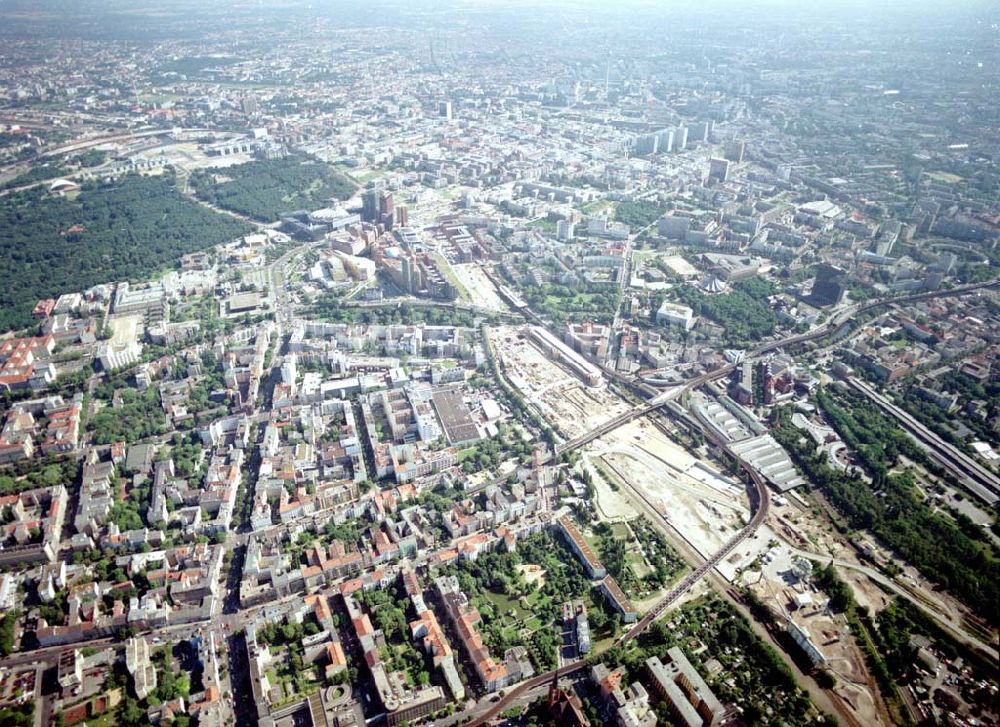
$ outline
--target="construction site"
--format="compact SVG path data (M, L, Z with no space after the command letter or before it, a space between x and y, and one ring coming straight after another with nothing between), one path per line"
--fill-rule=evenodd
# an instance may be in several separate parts
M470 303L479 308L492 311L501 312L509 310L499 296L495 286L478 264L467 263L465 264L452 264L451 268L459 282L468 294Z
M502 326L490 329L490 339L503 367L506 378L564 439L571 439L630 409L631 405L602 384L598 386L587 386L576 373L561 362L553 361L528 334L528 327Z

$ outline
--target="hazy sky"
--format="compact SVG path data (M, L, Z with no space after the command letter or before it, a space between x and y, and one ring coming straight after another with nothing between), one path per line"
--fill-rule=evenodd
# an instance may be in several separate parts
M630 22L641 28L658 27L666 31L682 23L695 23L709 30L719 27L753 30L803 31L833 23L855 28L870 36L884 31L888 37L912 30L925 35L957 29L977 34L980 40L995 35L1000 46L1000 0L827 0L591 0L0 0L0 35L8 37L44 37L151 40L213 32L219 29L213 21L248 20L268 21L293 27L307 23L310 17L336 18L346 27L390 26L413 29L408 20L417 17L443 26L471 19L497 33L523 28L524 24L558 17L568 23L606 23L610 32L628 32ZM199 29L198 20L206 19Z

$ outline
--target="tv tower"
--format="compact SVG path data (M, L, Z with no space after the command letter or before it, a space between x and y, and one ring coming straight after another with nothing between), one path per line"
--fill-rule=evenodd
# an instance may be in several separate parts
M610 68L611 52L609 49L608 56L606 66L605 89L605 98L607 99L609 95Z

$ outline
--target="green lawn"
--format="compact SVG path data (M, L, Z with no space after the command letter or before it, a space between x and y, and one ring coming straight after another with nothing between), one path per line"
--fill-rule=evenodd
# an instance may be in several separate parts
M540 229L550 234L555 234L557 229L556 223L555 223L543 218L528 223L527 227Z
M358 184L364 184L385 174L385 170L381 169L372 169L356 174L352 173L349 168L337 166L337 168L352 177Z
M653 571L646 562L642 555L636 552L629 552L626 556L626 561L637 578L641 579L646 575Z
M486 591L486 597L492 602L499 612L506 618L507 613L512 610L516 613L515 618L520 619L525 617L525 613L516 600L504 594L496 593L492 591Z
M631 531L626 523L619 522L613 524L612 527L613 536L617 539L630 539L632 535Z
M599 552L600 543L601 541L600 537L592 533L584 534L583 535L584 540L596 554Z
M533 617L526 619L524 623L524 628L534 631L542 627L543 624L540 618L532 616Z
M580 209L583 214L589 215L593 216L605 211L613 211L615 207L615 203L613 201L601 199L581 206Z
M118 710L118 706L109 710L99 717L85 720L88 727L113 727L117 722L115 714Z
M184 98L181 96L170 94L145 94L138 97L139 101L143 103L149 103L158 105L168 102L176 102Z
M440 270L450 284L454 286L458 293L459 300L467 302L471 299L470 295L452 269L450 263L441 255L437 253L432 253L432 257L436 262Z
M940 171L935 171L933 172L925 172L925 176L926 176L936 181L948 184L956 184L962 181L962 177L951 173Z

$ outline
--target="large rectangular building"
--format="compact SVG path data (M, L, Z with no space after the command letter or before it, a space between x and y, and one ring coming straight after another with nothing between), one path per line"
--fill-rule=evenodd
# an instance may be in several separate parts
M477 441L481 438L478 430L463 399L461 390L456 388L447 388L435 391L432 396L433 406L443 427L445 435L450 445L461 445Z
M676 326L681 328L686 331L690 331L694 326L696 318L693 311L690 307L669 302L665 300L657 311L656 316L657 323L661 323L669 326Z
M724 183L728 180L730 166L730 162L726 159L714 158L710 158L709 179Z
M688 727L713 727L721 723L726 710L708 686L690 663L680 648L674 647L668 650L669 662L664 665L656 655L646 660L646 673L653 691L667 706L676 723Z
M530 330L530 338L547 356L562 363L585 382L588 386L596 386L600 385L602 378L600 369L588 362L579 354L545 329L539 326L532 326Z
M620 614L624 623L634 623L637 619L637 612L614 578L607 574L600 583L600 590L619 614Z
M606 569L568 516L563 516L556 521L561 533L566 541L577 556L590 578L594 579L603 578L607 575Z

